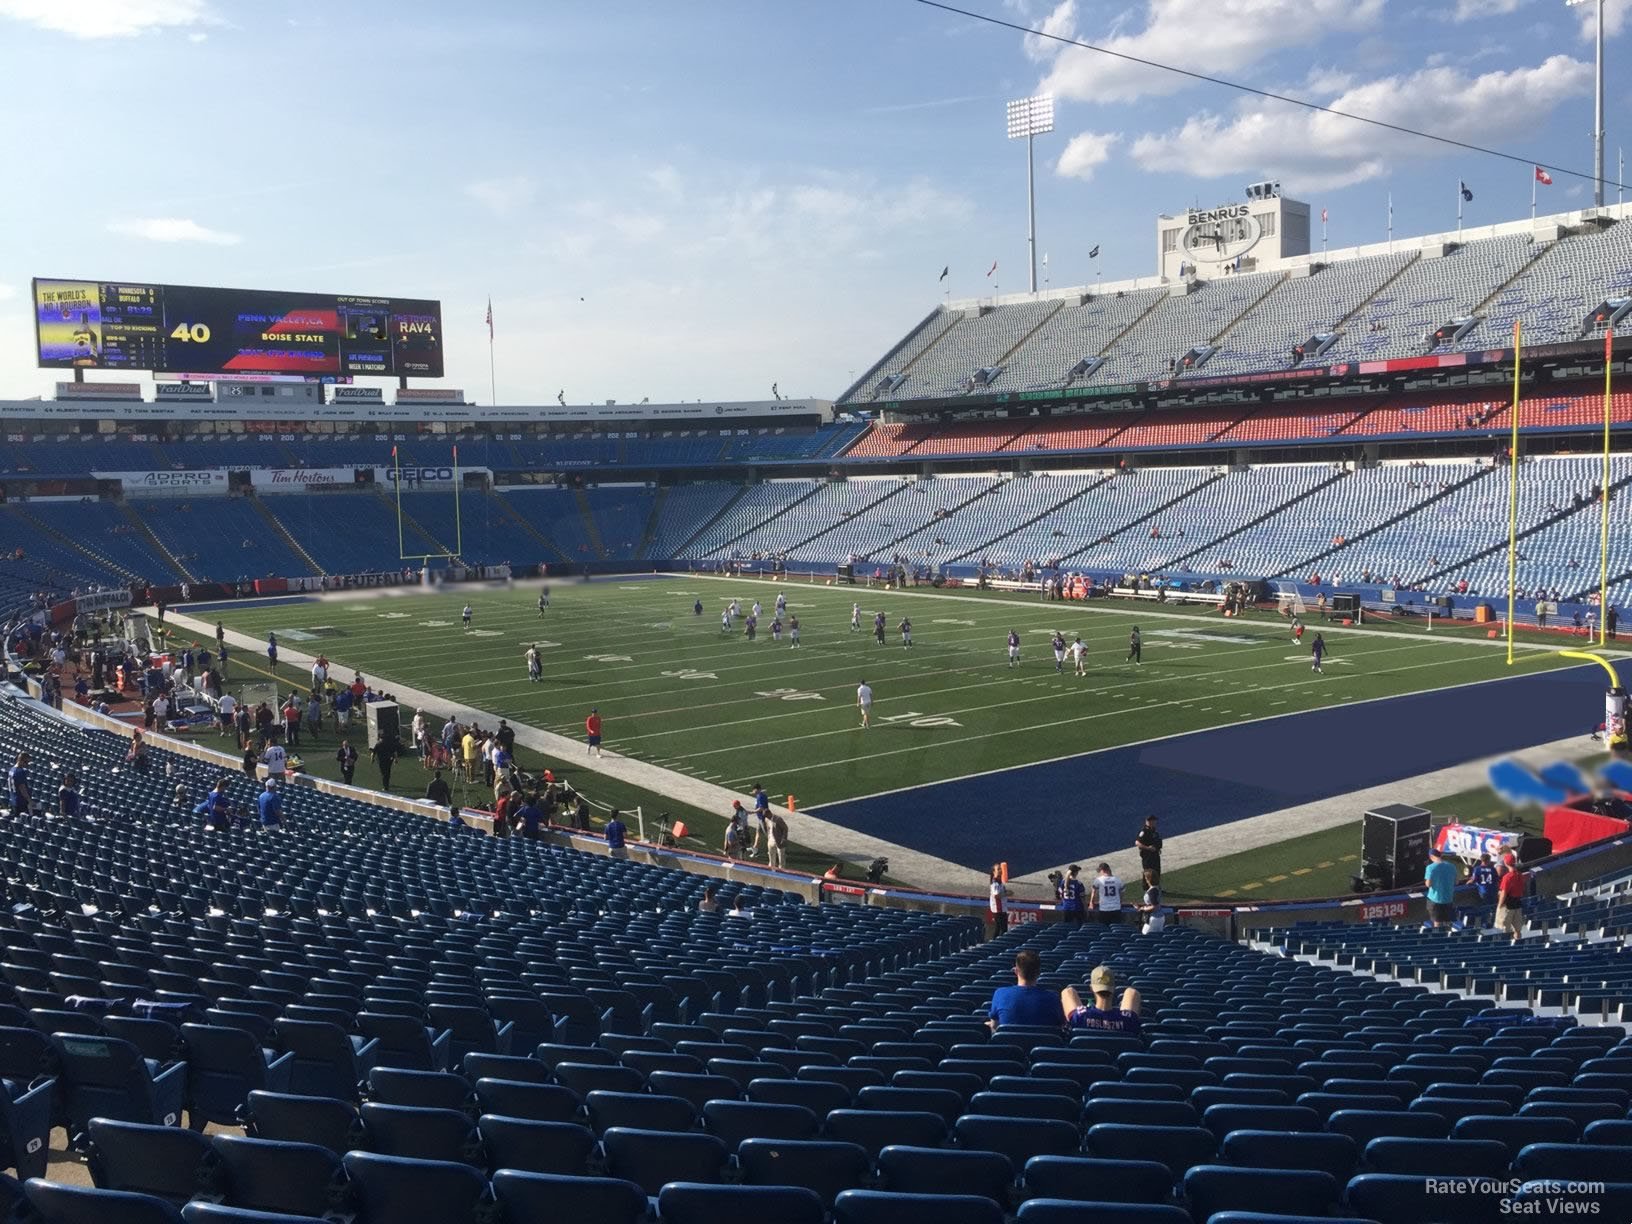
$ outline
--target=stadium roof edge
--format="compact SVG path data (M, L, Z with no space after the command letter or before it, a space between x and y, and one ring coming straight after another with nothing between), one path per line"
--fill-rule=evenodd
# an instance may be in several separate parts
M1415 236L1263 261L1244 271L1243 275L1279 272L1368 257L1542 231L1569 231L1592 223L1621 221L1632 217L1632 202L1570 211L1511 221ZM1036 293L1025 292L947 300L942 308L952 311L1053 300L1071 300L1087 294L1094 296L1169 288L1176 280L1156 275L1123 280L1050 289Z

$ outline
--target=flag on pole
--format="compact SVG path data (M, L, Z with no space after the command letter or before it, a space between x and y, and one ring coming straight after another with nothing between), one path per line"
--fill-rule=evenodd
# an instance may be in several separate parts
M1459 180L1459 189L1462 200L1466 202L1472 202L1474 198L1474 194L1465 182Z
M1538 165L1534 167L1534 177L1536 182L1545 185L1553 185L1553 180L1549 173Z
M486 315L485 321L490 333L490 342L494 337L494 325L491 299L488 300Z
M998 261L994 259L994 260L986 275L988 279L995 273L998 267Z
M396 445L393 445L391 454L392 454L393 459L396 459L398 455L398 449Z
M949 265L945 265L937 280L939 281L943 281L949 276Z
M1322 224L1325 225L1328 220L1328 212L1326 208L1323 208L1321 215Z
M1100 251L1100 247L1097 243L1090 251L1088 256L1091 260L1098 258Z

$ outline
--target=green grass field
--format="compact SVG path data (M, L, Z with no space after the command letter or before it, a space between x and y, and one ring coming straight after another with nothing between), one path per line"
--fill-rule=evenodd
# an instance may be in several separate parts
M738 790L764 779L776 795L795 794L801 808L1230 723L1509 675L1501 651L1468 639L1407 625L1362 634L1322 625L1332 649L1325 676L1310 672L1307 643L1295 647L1282 619L1270 612L1228 621L1215 613L1141 612L978 593L898 592L767 581L678 579L555 586L552 607L540 618L530 588L318 601L230 611L227 624L260 639L271 629L292 649L318 651L385 684L409 685L576 738L591 705L601 708L610 750ZM766 605L757 642L721 632L719 610L732 597ZM1087 644L1087 675L1056 674L1048 640L1054 628ZM803 646L776 645L767 629L778 591L802 621ZM862 605L864 627L876 608L888 614L885 645L849 628L852 599ZM874 730L859 732L853 692L863 678L876 692ZM536 641L545 660L544 683L529 684L521 656ZM1144 628L1144 664L1126 663L1128 632L1135 622ZM1012 626L1024 640L1021 666L1007 666L1004 636ZM1563 663L1548 651L1520 654L1521 669L1543 669ZM903 649L895 624L910 614L916 645ZM475 608L473 632L462 631L458 611L468 597Z

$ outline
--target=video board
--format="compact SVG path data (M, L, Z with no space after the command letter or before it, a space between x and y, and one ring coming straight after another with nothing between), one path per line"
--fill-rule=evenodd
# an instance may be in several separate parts
M32 284L40 367L238 376L259 374L438 378L444 375L441 308L439 301L168 285L36 278Z

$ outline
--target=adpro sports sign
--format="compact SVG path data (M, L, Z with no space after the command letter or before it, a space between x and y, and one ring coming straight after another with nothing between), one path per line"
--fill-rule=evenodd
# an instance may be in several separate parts
M175 471L94 471L90 474L98 480L116 480L121 483L126 494L132 496L225 495L228 487L226 470L179 470Z

